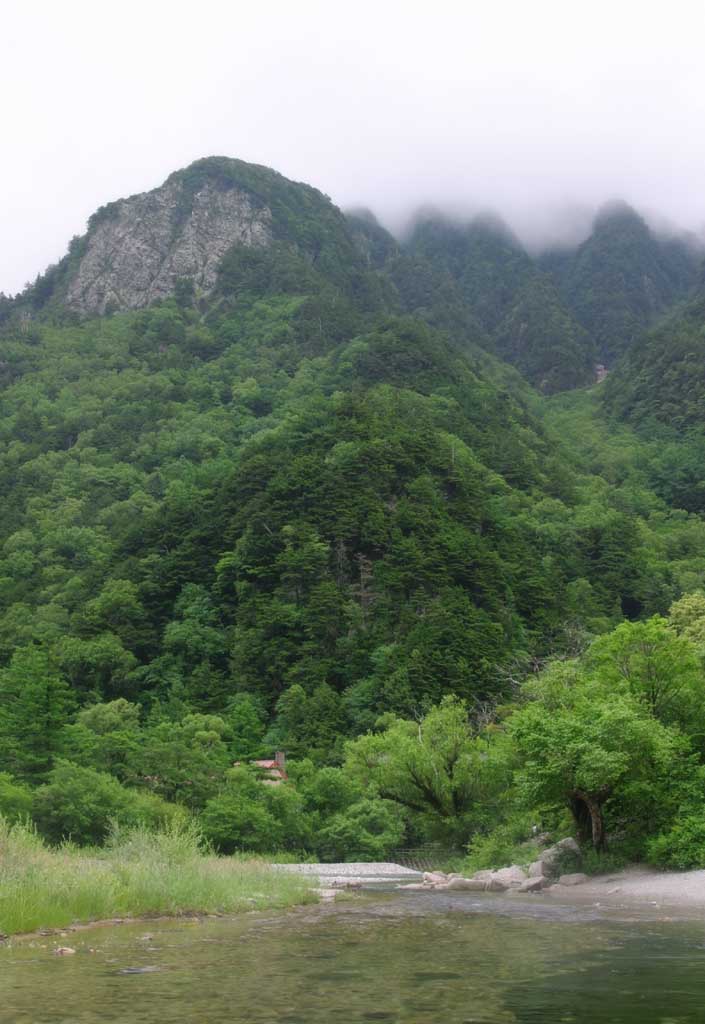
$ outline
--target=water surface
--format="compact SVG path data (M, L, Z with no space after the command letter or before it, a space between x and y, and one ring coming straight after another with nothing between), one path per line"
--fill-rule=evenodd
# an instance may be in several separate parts
M524 900L462 894L409 893L390 895L364 895L342 905L299 909L293 912L188 922L161 922L88 930L59 939L49 938L0 949L0 1021L4 1024L110 1024L370 1024L511 1024L692 1024L705 1022L705 923L606 917L598 908L566 908L534 898ZM75 947L74 957L52 956L56 944Z

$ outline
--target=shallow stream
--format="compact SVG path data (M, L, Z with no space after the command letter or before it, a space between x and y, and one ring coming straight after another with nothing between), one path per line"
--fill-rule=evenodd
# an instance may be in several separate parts
M481 1024L703 1024L705 1020L705 921L650 920L626 912L606 914L594 907L565 907L532 898L513 899L472 894L395 893L358 896L345 903L274 914L199 921L164 921L90 929L60 938L45 938L0 948L0 1022L18 1024L265 1024L362 1024ZM53 947L64 944L77 950L74 956L54 956Z

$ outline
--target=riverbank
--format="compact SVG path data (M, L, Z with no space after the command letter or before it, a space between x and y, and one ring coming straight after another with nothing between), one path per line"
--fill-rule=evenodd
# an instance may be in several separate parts
M186 827L153 834L139 829L114 838L105 849L87 851L67 845L57 850L48 848L30 828L0 824L0 932L3 936L64 929L75 924L159 915L228 914L257 909L280 909L318 901L311 880L295 874L275 871L267 862L249 857L214 857L203 852L198 834Z
M563 902L597 903L601 905L659 907L677 912L705 912L705 870L694 870L682 872L665 872L643 867L633 867L606 875L590 877L580 885L572 886L554 885L540 895Z

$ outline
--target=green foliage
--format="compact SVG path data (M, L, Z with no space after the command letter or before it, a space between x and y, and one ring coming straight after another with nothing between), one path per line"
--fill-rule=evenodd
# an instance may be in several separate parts
M385 861L392 851L400 847L405 834L405 822L398 806L389 801L367 798L351 805L343 812L331 815L316 838L316 849L323 861L362 860Z
M210 298L180 279L174 296L147 309L80 322L60 302L88 240L75 240L67 257L17 300L0 299L0 496L0 812L20 818L29 805L47 837L97 843L111 819L144 823L188 810L221 851L274 849L320 856L382 856L403 842L437 839L486 859L514 851L529 814L550 823L570 809L578 832L634 845L696 812L686 798L703 745L705 603L691 593L705 588L700 368L702 296L676 311L600 386L544 400L528 383L547 394L591 382L596 349L615 356L689 286L694 261L681 245L659 239L625 209L603 215L578 250L534 260L504 226L485 217L462 226L434 216L418 220L409 239L397 244L367 213L345 218L326 197L264 168L213 157L172 175L176 234L201 188L244 190L254 207L271 210L272 244L231 248ZM292 781L268 786L244 766L279 749L288 753ZM88 234L120 210L112 204L93 217Z
M38 648L23 648L16 651L9 665L0 671L0 767L21 779L33 781L41 780L50 769L53 754L57 751L61 731L75 702L71 690L55 669L45 651Z
M700 869L705 866L705 808L701 808L699 812L679 817L668 831L651 839L647 847L647 855L650 862L660 867L679 870Z
M536 826L538 816L536 812L521 810L510 817L487 833L478 832L472 838L468 846L467 870L472 872L488 869L497 869L512 864L527 866L538 857L539 848L537 844L530 841Z
M567 671L561 666L533 685L530 692L534 699L513 714L506 724L522 763L515 780L519 794L529 806L564 804L571 809L580 838L601 851L613 826L608 815L612 812L617 821L627 806L632 819L640 818L640 826L661 816L670 785L677 774L689 771L689 749L686 739L660 723L638 697L604 688L575 669Z
M114 832L105 851L82 851L71 845L57 850L48 849L33 830L23 825L12 825L0 817L0 931L8 935L43 928L62 928L73 923L128 916L195 913L227 913L293 906L316 900L306 880L288 873L273 871L266 863L241 859L218 859L208 855L199 832L190 824L177 823L157 832L140 827Z
M281 849L304 849L311 841L300 795L288 784L271 785L259 780L253 773L244 768L236 768L229 772L225 785L219 793L208 801L200 818L204 834L220 852L229 853L246 850L256 852L275 851Z
M413 281L400 280L400 268L396 267L392 274L402 293L409 292L409 308L414 309L419 305L419 293L424 291L423 277L434 284L427 299L433 322L449 327L448 314L435 313L434 304L469 307L487 336L474 331L480 343L514 366L541 391L549 393L583 385L592 380L595 352L589 336L573 319L561 301L555 285L549 276L541 273L506 226L494 218L480 218L465 226L435 217L417 222L409 246L416 260ZM466 315L456 314L454 327L471 323ZM449 281L436 281L440 271L448 275Z
M10 823L29 820L31 815L32 805L32 791L30 787L16 780L6 772L0 772L0 818Z
M418 723L392 718L381 732L368 734L348 744L346 751L346 771L381 798L395 803L418 816L419 826L433 838L441 838L451 842L461 840L468 832L476 806L493 783L494 765L491 750L486 743L474 736L465 707L457 698L447 697L436 707L431 709Z
M178 818L178 809L170 806L156 797L123 787L112 775L76 765L60 760L49 774L48 781L33 792L32 815L41 834L50 841L56 843L69 839L80 845L99 844L106 838L114 821L128 827L142 824L154 828Z
M635 341L640 339L646 328L662 310L686 295L694 281L698 254L684 240L659 238L636 212L622 202L606 206L596 217L591 235L577 249L546 254L541 262L556 277L566 305L595 340L601 361L610 365Z

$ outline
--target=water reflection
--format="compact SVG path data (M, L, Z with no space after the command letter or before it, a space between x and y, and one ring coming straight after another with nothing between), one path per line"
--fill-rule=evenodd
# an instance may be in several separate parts
M126 1024L360 1024L374 1020L406 1024L692 1024L705 1021L705 951L700 924L607 920L595 908L569 909L536 900L522 902L459 895L429 898L429 894L364 897L341 906L303 909L292 913L198 922L162 922L123 927L80 932L69 940L78 952L71 958L52 957L50 939L0 950L1 1023L19 1024L85 1024L99 1021Z

